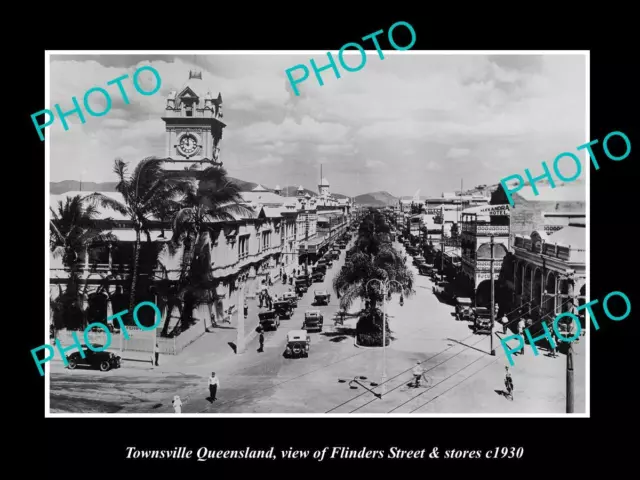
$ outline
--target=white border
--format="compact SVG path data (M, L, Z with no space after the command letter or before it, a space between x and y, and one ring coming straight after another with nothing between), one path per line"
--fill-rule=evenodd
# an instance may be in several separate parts
M432 418L590 418L590 322L586 322L586 358L585 413L568 414L564 413L553 414L543 413L521 414L479 414L475 413L463 414L397 414L393 413L375 414L351 414L303 413L261 414L257 413L235 414L217 413L173 414L94 414L50 413L50 363L45 365L45 418L198 418L208 417L229 418L277 418L282 417L307 418L325 418L329 417L342 418L415 418L419 417ZM59 55L201 55L326 55L327 51L309 50L256 51L252 50L234 51L197 50L193 51L171 50L158 51L136 50L90 50L73 51L47 50L45 54L45 108L50 108L50 55ZM586 143L590 141L590 51L578 50L549 51L543 50L443 50L439 51L409 50L405 51L383 50L384 55L585 55L585 91L586 95L585 112ZM50 135L45 135L45 323L45 344L49 344L49 292L50 256L48 239L50 215ZM585 150L586 190L586 254L586 297L590 298L590 160ZM377 50L367 50L367 55L377 55ZM347 54L359 54L359 52L343 52Z

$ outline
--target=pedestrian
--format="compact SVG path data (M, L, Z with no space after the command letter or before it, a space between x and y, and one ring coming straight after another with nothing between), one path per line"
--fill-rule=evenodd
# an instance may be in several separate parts
M177 395L175 395L172 402L172 405L174 409L174 413L181 414L181 411L182 403L179 396Z
M216 401L217 399L217 391L220 385L219 380L216 376L215 372L212 372L211 375L208 380L208 384L210 393L210 399L209 397L210 402Z
M248 305L245 299L244 306L244 317L245 319L248 318Z
M282 283L286 285L287 281L287 276L286 272L282 274Z
M259 347L258 352L262 353L264 348L264 336L263 331L261 328L259 335Z
M155 348L155 366L159 366L159 346L157 342L156 341Z
M504 314L501 321L503 326L503 334L506 335L509 322L508 316L505 314Z
M522 337L524 343L526 344L525 339L524 333L525 327L525 322L524 318L520 318L520 319L517 326L519 335ZM524 355L525 351L525 345L523 345L523 347L519 352L520 355Z

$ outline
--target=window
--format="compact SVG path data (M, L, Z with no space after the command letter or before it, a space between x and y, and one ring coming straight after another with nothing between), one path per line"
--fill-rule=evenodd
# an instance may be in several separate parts
M239 236L238 245L238 253L239 259L243 259L249 256L249 235L244 235L240 237Z
M270 239L271 231L266 231L268 232L262 232L261 237L261 250L265 250L269 248L270 248Z

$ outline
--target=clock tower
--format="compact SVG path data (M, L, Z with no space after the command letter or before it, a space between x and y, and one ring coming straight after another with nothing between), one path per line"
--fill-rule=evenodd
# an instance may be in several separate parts
M172 90L167 97L165 115L162 119L166 126L166 151L165 170L194 170L198 171L211 165L223 165L219 158L219 145L225 125L222 120L222 98L220 94L214 99L210 89L204 86L202 79L202 71L189 71L189 81L179 90Z

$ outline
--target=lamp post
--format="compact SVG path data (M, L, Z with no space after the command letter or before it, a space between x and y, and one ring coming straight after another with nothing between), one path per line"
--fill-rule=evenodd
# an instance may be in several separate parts
M393 282L400 287L401 296L400 299L400 305L403 305L402 289L403 289L402 285L398 282L394 280L388 280L382 281L378 279L370 279L365 285L365 290L368 290L369 283L374 282L379 282L382 291L383 321L383 371L381 380L382 390L382 395L386 394L386 381L387 377L386 368L386 326L387 322L386 317L386 304L387 294L390 290L390 286Z

